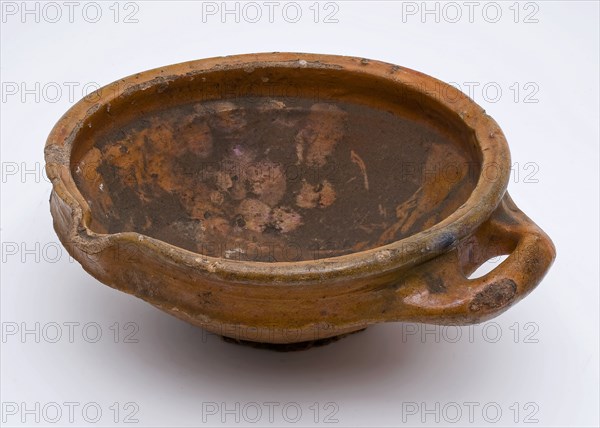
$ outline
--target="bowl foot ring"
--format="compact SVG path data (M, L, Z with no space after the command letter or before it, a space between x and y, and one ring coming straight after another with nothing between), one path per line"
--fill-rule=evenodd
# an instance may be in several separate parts
M247 340L237 339L225 336L221 336L225 342L237 344L261 349L265 349L280 352L288 352L308 350L310 348L323 346L337 341L350 335L364 331L367 328L361 328L363 329L348 333L321 339L292 343L274 343L256 342Z

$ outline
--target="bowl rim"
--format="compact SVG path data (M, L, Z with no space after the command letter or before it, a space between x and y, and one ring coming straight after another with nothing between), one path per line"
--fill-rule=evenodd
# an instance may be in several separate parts
M474 101L454 87L421 72L381 61L349 56L322 54L282 52L267 52L200 59L147 70L115 81L92 93L98 100L92 103L84 98L71 107L59 120L49 134L45 147L46 173L52 184L54 194L70 207L72 219L70 231L57 231L62 241L73 245L86 254L98 253L112 245L139 245L158 255L232 282L251 282L256 285L321 283L325 279L355 278L379 275L416 265L452 249L488 218L500 202L507 188L510 172L510 153L506 139L498 124ZM481 171L493 167L498 173L492 180L481 173L473 190L465 203L444 219L427 229L386 245L344 255L311 260L266 262L233 260L196 253L137 232L97 233L88 227L91 216L91 209L75 184L70 167L72 145L86 120L98 110L120 96L125 96L133 90L143 90L154 85L163 84L183 76L229 69L248 69L253 70L270 67L308 68L319 69L335 68L354 73L366 73L400 86L408 86L423 96L431 98L442 91L453 94L452 99L437 95L434 100L456 114L473 133L481 155Z

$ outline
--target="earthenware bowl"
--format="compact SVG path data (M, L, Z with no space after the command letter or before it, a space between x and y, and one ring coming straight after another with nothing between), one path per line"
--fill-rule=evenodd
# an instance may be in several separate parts
M361 58L293 53L267 53L203 59L142 72L107 85L74 105L53 128L45 148L46 169L53 186L50 202L55 229L63 244L90 274L107 285L134 295L179 318L234 340L273 344L315 344L362 329L371 324L390 321L407 321L440 324L475 324L499 314L528 294L541 281L556 255L552 242L511 200L506 191L510 170L510 158L506 140L498 125L484 110L456 89L422 73L398 66ZM503 254L509 257L481 278L469 279L469 275L487 259Z

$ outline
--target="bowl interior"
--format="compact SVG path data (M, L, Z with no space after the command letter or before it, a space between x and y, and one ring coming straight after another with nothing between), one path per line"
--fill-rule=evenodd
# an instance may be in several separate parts
M179 79L142 91L131 91L99 109L75 141L71 163L73 178L91 210L91 229L101 234L134 231L201 254L232 259L272 262L320 259L370 249L396 241L433 226L465 203L479 179L479 157L471 135L460 126L460 121L430 100L417 97L409 88L401 94L385 91L384 84L366 76L354 77L321 73L304 83L288 70L265 69L241 74L235 70L213 77L215 81L228 77L233 83L247 80L265 83L272 80L297 84L294 94L248 90L232 96L217 90L209 95L198 87L205 79Z

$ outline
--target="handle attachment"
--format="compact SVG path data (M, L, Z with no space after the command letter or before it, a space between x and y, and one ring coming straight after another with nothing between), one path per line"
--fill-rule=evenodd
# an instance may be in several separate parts
M489 219L469 238L452 250L415 268L398 286L396 294L398 304L394 319L439 324L461 325L482 322L501 313L530 293L544 277L554 260L556 251L551 239L514 204L507 192L500 204ZM468 279L468 275L489 258L507 254L507 258L488 274L476 279Z

